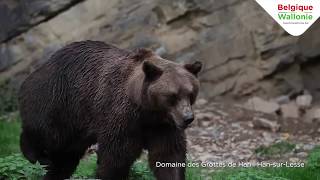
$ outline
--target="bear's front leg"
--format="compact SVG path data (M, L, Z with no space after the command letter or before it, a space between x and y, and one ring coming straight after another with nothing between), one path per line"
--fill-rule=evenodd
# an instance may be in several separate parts
M156 131L149 135L149 139L148 141L147 148L149 152L148 159L149 157L149 164L154 174L158 180L185 180L185 176L186 156L186 146L185 135L182 130L171 130L159 133ZM177 165L179 167L161 167L160 163L168 163Z
M96 178L104 180L124 180L128 179L129 172L130 168L133 163L140 155L142 151L142 146L138 139L128 137L124 137L118 136L120 137L114 137L110 139L106 139L102 138L101 142L98 141L99 146L98 151L98 165Z

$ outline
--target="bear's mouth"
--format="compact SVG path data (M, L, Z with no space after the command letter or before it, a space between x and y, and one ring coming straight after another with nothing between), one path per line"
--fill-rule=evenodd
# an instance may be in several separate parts
M182 125L177 125L177 128L183 130L187 129L189 126L190 125L184 124Z
M184 130L190 126L190 124L183 123L182 120L180 121L177 119L171 114L169 114L167 120L168 124L178 129L183 130Z

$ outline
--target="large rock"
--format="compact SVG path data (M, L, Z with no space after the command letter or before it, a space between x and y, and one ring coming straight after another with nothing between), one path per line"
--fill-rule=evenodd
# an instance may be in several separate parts
M0 31L0 42L5 42L15 38L20 34L27 31L34 26L56 15L74 5L82 0L40 0L31 1L23 0L19 1L13 0L4 0L0 2L0 22L1 26ZM19 53L24 53L24 51L20 52L20 49L26 48L25 44L19 44L12 47L10 43L2 43L0 46L0 72L6 69L20 60L19 57ZM21 56L30 55L30 53L27 53ZM34 38L39 38L40 34L39 34ZM47 46L48 45L50 46L51 41Z
M298 106L294 103L290 102L292 103L286 104L281 105L281 113L282 117L287 118L299 118L300 116L300 112Z
M10 39L18 34L27 30L33 26L49 18L54 16L60 12L74 5L82 0L35 0L31 1L27 0L18 0L20 1L12 0L2 0L0 3L0 22L1 26L0 31L0 42Z
M260 129L267 129L272 131L273 132L277 132L280 128L280 126L277 122L268 120L268 119L263 118L255 117L252 122L253 123L253 127L258 129L262 128Z
M73 41L77 41L85 39L90 39L90 35L97 34L98 28L109 22L114 20L112 14L118 11L114 7L117 0L104 1L100 0L93 0L91 1L86 1L64 12L47 22L43 23L20 35L6 43L2 44L0 51L9 55L0 57L0 62L7 62L16 65L1 74L2 78L9 78L22 71L30 72L38 65L46 61L47 58L55 51L66 43ZM108 17L104 17L108 14Z
M313 99L311 95L307 94L303 95L301 95L296 98L296 103L301 109L305 109L310 107L312 103L312 99Z
M257 111L267 113L276 113L279 109L280 108L279 104L276 103L271 101L267 101L262 99L258 97L254 97L250 99L249 99L245 105L246 108Z

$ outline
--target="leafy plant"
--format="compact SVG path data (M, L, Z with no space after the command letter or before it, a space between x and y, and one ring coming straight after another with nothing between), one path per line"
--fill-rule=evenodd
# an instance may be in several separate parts
M309 167L314 170L320 170L320 146L316 147L315 147L309 155L308 160L308 167Z
M93 154L81 160L79 165L78 166L76 171L73 175L72 177L75 178L93 178L95 176L94 173L96 168L97 158L96 154Z
M22 179L30 180L39 179L45 174L45 171L43 167L39 163L33 164L29 163L28 161L23 158L21 154L12 154L12 155L4 157L5 158L0 158L0 179L4 178L5 179L15 180Z
M130 180L137 180L135 179L144 180L154 180L153 174L150 169L148 165L145 161L139 160L135 162L131 169L130 174Z
M93 178L95 177L94 173L96 168L97 157L96 154L94 154L89 156L84 159L82 159L76 171L73 175L72 177L75 178ZM135 179L144 180L154 180L153 174L152 173L149 168L147 163L145 161L141 160L137 160L132 167L130 173L130 180L137 180Z

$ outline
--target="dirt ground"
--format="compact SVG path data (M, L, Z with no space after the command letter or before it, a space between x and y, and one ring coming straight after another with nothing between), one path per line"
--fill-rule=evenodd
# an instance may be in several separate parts
M199 100L195 107L196 119L187 131L188 140L188 153L189 157L192 161L211 162L257 162L262 161L285 162L296 162L303 161L308 157L308 152L316 146L320 144L320 121L308 122L298 119L287 119L281 118L276 115L262 113L249 110L240 105L217 103L215 102L209 103L204 100ZM264 156L255 152L260 147L267 147L280 142L287 142L294 145L292 149L284 153L275 154Z

